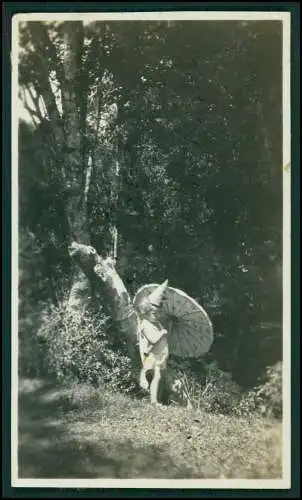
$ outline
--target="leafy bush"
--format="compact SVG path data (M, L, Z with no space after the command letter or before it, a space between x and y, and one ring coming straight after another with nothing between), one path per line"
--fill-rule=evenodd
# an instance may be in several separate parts
M136 389L136 384L130 359L112 345L107 334L108 328L108 320L102 312L96 314L87 312L81 316L73 311L68 311L63 305L58 308L53 308L39 330L38 335L40 341L43 345L48 372L54 375L59 379L69 379L81 382L88 382L97 386L101 383L106 385L117 391L130 392Z
M38 376L42 374L42 357L37 340L36 333L42 323L44 312L48 305L48 297L47 280L43 274L43 254L39 241L31 231L25 231L21 229L19 236L19 265L18 288L18 340L19 344L18 353L18 371L21 376Z
M267 367L263 381L256 387L244 394L237 409L237 413L243 416L252 413L258 413L265 417L281 419L282 417L282 363L278 361L275 365Z
M258 386L245 392L237 383L232 380L231 374L220 369L215 361L204 365L205 372L198 375L185 368L174 368L174 374L172 387L175 395L174 402L185 402L187 406L202 410L209 412L231 414L243 417L260 416L280 419L282 416L282 363L280 362L266 368L265 374Z
M173 389L178 396L187 403L187 406L202 410L209 412L220 413L230 413L238 404L241 394L241 389L239 385L232 380L231 374L223 371L219 368L216 362L212 362L205 366L205 373L200 376L191 372L187 371L186 372L179 370L178 375L174 380Z

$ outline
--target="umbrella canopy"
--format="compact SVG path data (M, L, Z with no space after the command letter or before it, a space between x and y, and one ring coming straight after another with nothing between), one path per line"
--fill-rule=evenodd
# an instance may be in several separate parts
M212 324L205 310L192 298L182 291L178 289L168 286L165 291L158 314L158 318L162 324L168 331L168 337L170 354L184 358L191 358L200 356L208 352L212 344L214 336ZM140 304L153 292L161 285L155 284L148 284L140 288L137 292L133 300L134 307L139 311Z

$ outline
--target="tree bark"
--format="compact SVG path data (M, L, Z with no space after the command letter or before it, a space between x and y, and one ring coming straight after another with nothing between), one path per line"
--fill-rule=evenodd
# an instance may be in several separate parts
M78 53L82 50L78 40L82 39L79 35L83 27L82 23L66 22L64 25L64 56L63 60L64 74L64 78L62 84L62 99L64 122L65 146L64 159L67 182L67 214L70 230L70 240L77 239L89 245L89 235L87 225L87 219L85 211L84 195L85 181L85 170L84 159L81 153L81 132L79 111L78 106L77 86L78 78L78 64L79 60Z
M77 96L78 84L79 60L79 52L81 54L83 38L81 34L83 30L83 26L81 22L66 22L64 25L64 37L63 76L61 84L64 127L64 141L65 145L64 152L64 167L66 178L66 211L69 229L69 237L70 243L75 239L85 244L89 245L90 239L87 222L87 217L85 199L84 193L85 189L85 170L84 159L82 155L81 127L80 112L78 106L79 96ZM91 287L90 280L80 267L74 265L72 283L69 299L69 306L80 313L84 312L89 305L91 298Z
M104 304L106 311L112 318L123 339L125 339L129 356L137 363L139 359L137 345L138 317L132 305L131 299L125 285L116 271L111 258L103 258L90 246L73 242L69 247L69 254L72 259L79 269L78 282L78 287L74 286L75 294L71 296L70 305L77 310L80 301L85 299L85 295L87 296L88 290L85 286L84 276L87 281L92 283L94 287L104 299Z

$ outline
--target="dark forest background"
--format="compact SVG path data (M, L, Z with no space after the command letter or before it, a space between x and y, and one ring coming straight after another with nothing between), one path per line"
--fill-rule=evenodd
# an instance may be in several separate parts
M251 388L268 367L282 360L282 26L280 22L97 22L86 25L76 22L53 23L31 22L22 25L20 31L19 92L31 120L19 124L19 264L20 274L19 333L23 365L29 372L39 356L37 333L45 321L45 313L51 306L59 307L66 297L71 285L71 267L67 247L72 238L88 240L100 252L109 252L112 242L109 229L116 225L119 234L117 268L132 296L141 285L169 279L170 285L182 289L203 305L213 322L215 340L208 357L233 376L240 385ZM91 175L86 204L83 204L83 191L87 181L87 172ZM115 175L117 161L120 176Z

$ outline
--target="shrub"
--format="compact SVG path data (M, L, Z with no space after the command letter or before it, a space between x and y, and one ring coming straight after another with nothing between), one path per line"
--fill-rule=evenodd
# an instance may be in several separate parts
M59 379L69 379L81 382L89 382L96 386L103 383L117 391L130 392L136 389L131 360L118 349L114 349L108 335L108 326L109 322L102 312L96 314L87 312L81 316L74 312L69 311L62 305L58 308L53 308L39 330L38 335L40 341L43 345L48 372L54 375Z
M205 366L205 373L200 375L195 374L189 371L178 370L177 376L176 376L172 387L175 392L182 400L186 401L188 406L205 411L217 413L230 413L238 404L241 394L241 389L239 385L232 380L231 374L223 371L219 368L216 362L212 362Z
M174 402L184 402L191 407L209 412L229 414L233 414L242 417L264 416L263 417L280 419L282 416L282 363L278 363L267 368L261 381L255 388L245 391L233 380L231 374L220 369L215 361L203 366L202 373L198 374L192 372L180 363L178 367L174 363L173 372L173 382L172 387L175 395Z
M275 365L267 367L262 382L256 387L246 392L243 396L237 409L237 413L242 416L247 414L256 413L269 418L273 418L282 419L282 363L278 361Z

